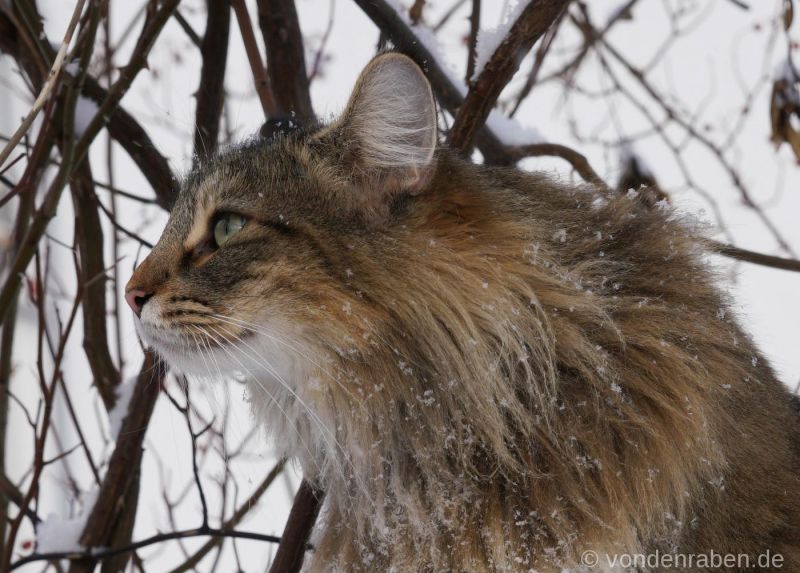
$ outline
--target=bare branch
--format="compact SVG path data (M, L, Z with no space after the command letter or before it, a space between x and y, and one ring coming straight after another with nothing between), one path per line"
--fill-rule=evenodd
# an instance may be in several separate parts
M258 0L258 10L259 22L265 44L268 65L267 69L272 87L278 114L287 118L296 118L302 122L311 123L315 117L309 93L309 81L305 63L305 55L302 35L295 6L294 0Z
M24 500L24 497L22 493L8 478L4 473L0 473L0 494L15 504L18 508L22 508ZM33 509L27 508L25 511L25 515L35 524L39 523L41 520Z
M285 461L279 461L249 497L237 508L232 516L222 524L221 530L226 531L233 530L244 518L252 508L256 507L260 499L278 476L282 472L285 465ZM196 567L200 562L210 551L221 543L224 538L223 535L212 539L205 543L201 548L182 564L169 573L184 573Z
M99 202L96 196L88 158L77 168L70 182L76 218L76 241L80 257L79 281L86 285L83 303L84 337L83 345L94 379L95 385L107 409L111 410L116 402L116 389L120 381L120 376L112 360L108 344L106 292L106 281L103 232L98 210Z
M177 180L166 159L158 150L148 135L139 123L119 105L111 114L106 127L110 136L120 144L138 167L154 191L159 205L163 208L168 210L175 201L178 191L178 185ZM87 77L84 87L84 94L99 105L107 98L107 92L93 78Z
M787 271L800 272L800 260L780 257L761 253L722 243L715 241L708 241L709 246L712 251L716 253L736 260Z
M150 49L167 20L178 4L179 0L165 0L160 9L144 29L129 64L121 69L120 78L111 86L105 99L77 142L69 156L69 160L64 161L45 195L41 206L34 217L27 234L12 265L6 282L0 292L0 322L5 320L10 304L21 283L21 276L34 254L38 243L55 213L61 198L61 194L74 166L80 163L88 151L90 145L106 121L106 117L115 109L141 69L145 66ZM72 124L63 130L68 133L72 131Z
M112 455L95 503L88 516L80 539L81 545L88 548L109 547L116 549L113 545L114 534L126 516L135 511L137 503L138 486L143 446L147 428L155 406L164 377L164 369L153 354L148 352L133 391L117 440L116 446ZM89 556L84 555L82 559L75 561L70 568L70 573L91 572L98 557L93 552Z
M202 42L201 52L203 61L201 70L200 83L197 91L196 126L194 145L195 157L200 159L208 157L216 151L219 137L220 122L224 100L224 83L228 50L230 23L230 6L227 0L207 0L206 30Z
M255 88L260 100L265 117L268 118L276 116L278 112L269 79L262 61L247 7L243 0L229 0L235 13L255 83Z
M607 185L591 166L585 156L574 150L564 145L549 143L538 143L521 146L509 147L508 152L515 162L527 157L542 156L556 156L568 161L575 170L585 181L594 185L601 189L608 189Z
M470 17L470 31L468 41L468 53L465 83L469 84L475 72L475 68L477 59L477 50L478 36L480 31L481 11L481 0L472 0L472 9Z
M503 40L472 84L463 104L459 107L448 139L451 147L466 153L471 149L479 128L484 124L503 89L517 71L522 60L541 36L559 16L568 4L570 0L532 0L524 9Z
M177 183L166 160L158 151L144 130L134 118L121 107L117 107L108 118L107 128L111 137L120 143L154 189L160 205L165 208L170 207L177 193ZM24 51L22 47L26 42L20 39L26 35L18 30L8 17L0 11L0 50L14 57L26 72L35 86L41 85L44 80L38 70L39 66L37 57ZM86 76L82 94L99 105L106 99L107 91L94 78ZM49 52L49 57L55 57L49 42L43 41L38 44L44 52ZM62 76L72 76L66 72L62 72Z
M154 535L145 539L118 548L89 550L81 552L56 552L32 555L15 561L10 567L11 571L33 562L66 560L73 563L73 568L76 563L87 561L101 561L117 556L131 553L141 548L164 542L197 537L216 537L238 539L246 539L274 543L280 543L281 538L275 536L245 531L228 531L210 528L205 530L198 528Z
M324 494L314 488L304 479L297 493L275 557L268 573L297 573L301 569L311 532L321 508Z
M46 81L30 110L4 148L0 152L0 166L2 166L14 148L28 130L57 85L64 63L67 51L85 4L85 0L77 0L75 7L60 47L56 55Z

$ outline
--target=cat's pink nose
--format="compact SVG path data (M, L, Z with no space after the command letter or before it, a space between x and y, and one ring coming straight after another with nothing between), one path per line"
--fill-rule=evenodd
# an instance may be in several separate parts
M140 289L134 289L127 290L125 297L126 301L138 318L141 314L142 308L147 301L152 297L153 293L148 293Z

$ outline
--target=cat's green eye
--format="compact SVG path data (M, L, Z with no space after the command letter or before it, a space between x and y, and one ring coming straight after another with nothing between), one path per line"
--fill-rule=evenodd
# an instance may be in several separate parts
M243 228L247 220L239 214L229 213L221 216L214 225L213 233L215 241L218 247L222 247L226 242Z

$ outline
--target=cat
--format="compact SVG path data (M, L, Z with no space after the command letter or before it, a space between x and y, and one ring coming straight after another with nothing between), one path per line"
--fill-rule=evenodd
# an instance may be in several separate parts
M141 339L179 371L222 377L237 372L247 379L254 415L269 428L283 454L298 461L308 481L327 492L306 565L307 571L486 572L612 571L620 555L777 554L782 560L759 570L800 571L800 421L787 391L737 322L704 251L701 231L666 204L651 205L635 192L623 194L557 182L544 174L472 164L437 143L437 113L431 89L422 71L405 55L388 53L377 56L361 73L344 113L332 123L238 145L199 166L187 177L159 242L130 278L126 291ZM742 570L700 564L683 571Z

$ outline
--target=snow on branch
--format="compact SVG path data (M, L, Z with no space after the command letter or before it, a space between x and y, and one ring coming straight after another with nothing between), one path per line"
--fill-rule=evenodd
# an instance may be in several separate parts
M477 132L487 119L500 94L516 72L522 60L536 42L561 15L567 6L569 0L532 0L525 4L501 41L473 80L463 104L458 109L449 139L450 146L466 153L472 148Z
M439 101L450 113L457 115L465 103L469 100L471 91L447 64L434 32L429 28L421 24L414 24L396 0L354 0L365 14L387 35L397 49L411 57L425 72ZM492 110L494 101L475 127L474 141L488 163L509 164L512 160L506 148L511 145L540 142L542 138L537 132L523 127L514 120L503 115L498 111Z

